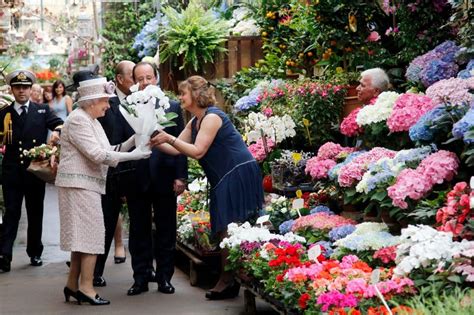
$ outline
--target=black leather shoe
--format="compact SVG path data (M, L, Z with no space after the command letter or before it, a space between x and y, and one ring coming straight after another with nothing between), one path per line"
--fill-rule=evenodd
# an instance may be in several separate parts
M66 303L67 302L69 302L71 297L75 298L77 301L77 291L74 291L69 288L66 286L63 291Z
M132 296L141 294L141 293L149 291L148 284L140 284L135 282L132 286L127 292L127 295Z
M82 302L90 303L88 304L93 305L106 305L110 304L110 301L104 299L97 294L96 294L94 298L92 298L88 296L79 290L78 290L76 294L78 303L80 306Z
M94 277L93 282L93 286L96 287L105 287L107 285L106 282L105 278L102 276L98 277Z
M164 281L158 281L158 291L165 294L171 294L175 293L175 289L172 284L168 281L166 280L162 280Z
M220 291L213 291L211 290L206 292L205 296L207 299L214 300L218 300L234 298L239 295L240 285L239 283L234 281L234 282L228 285L224 290Z
M11 269L11 261L8 257L4 256L0 256L0 270L2 270L4 272L9 272Z
M114 263L117 264L125 263L126 259L126 257L122 257L114 256Z
M40 256L34 256L30 258L30 264L33 266L42 266L43 263L42 260Z

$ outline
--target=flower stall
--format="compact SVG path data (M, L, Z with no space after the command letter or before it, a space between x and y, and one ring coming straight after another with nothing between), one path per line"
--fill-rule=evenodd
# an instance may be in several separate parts
M197 7L197 0L187 9L165 9L165 16L171 23L157 26L157 19L151 20L137 39L136 47L153 55L150 38L163 40L160 51L196 72L196 50L200 49L204 61L213 61L216 76L227 79L215 85L227 102L229 114L254 158L260 163L267 197L256 224L239 222L229 225L228 236L219 246L229 251L230 267L245 288L246 309L252 311L254 296L262 297L281 313L304 314L415 314L421 309L437 314L430 305L446 301L453 313L468 314L472 307L451 301L472 298L473 266L474 197L470 181L474 164L474 132L473 115L474 65L471 32L465 26L473 20L466 12L466 1L376 1L255 1L255 6L238 5L211 9L207 6L198 9L208 18L196 32L206 29L213 34L197 45L171 55L172 44L185 40L189 33L179 34L179 25L199 21L189 9ZM203 183L193 177L189 190L180 198L179 231L180 246L192 247L202 254L217 249L210 238L204 191L199 190ZM365 104L350 111L345 105L355 72L378 66L388 71L393 86ZM220 70L215 52L226 48L229 69ZM212 40L219 44L224 37L230 39L218 48L208 44ZM231 16L231 20L218 31L216 27ZM234 50L246 50L250 57L245 57ZM162 78L162 85L168 88L167 77ZM261 45L261 51L253 48L252 44ZM247 37L249 29L258 30ZM238 67L230 69L231 60ZM210 14L212 10L225 14Z

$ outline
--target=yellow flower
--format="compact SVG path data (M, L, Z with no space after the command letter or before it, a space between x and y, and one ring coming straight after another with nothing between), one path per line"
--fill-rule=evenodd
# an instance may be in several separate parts
M309 120L305 118L303 118L303 123L305 127L308 127L310 124Z
M296 196L297 198L301 198L302 196L302 191L301 190L297 190L296 192Z
M349 28L352 32L356 32L357 30L357 20L356 16L352 13L349 13L348 17L349 23Z
M336 73L339 73L337 74L342 73L344 72L344 71L342 67L337 67L336 69Z
M301 160L302 156L302 154L297 152L293 152L292 154L292 158L295 165Z

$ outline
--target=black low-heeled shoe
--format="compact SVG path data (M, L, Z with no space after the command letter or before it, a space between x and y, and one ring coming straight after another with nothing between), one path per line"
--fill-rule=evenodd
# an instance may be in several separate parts
M71 297L75 298L77 301L77 292L72 290L66 286L63 291L65 299L65 302L69 302Z
M110 303L110 301L104 299L97 294L96 294L94 298L92 298L88 296L79 290L78 290L76 295L77 297L78 303L80 306L82 302L85 302L90 304L91 305L109 305Z
M126 259L126 257L122 257L114 256L114 263L117 264L125 263Z
M205 297L210 300L218 300L234 298L238 296L240 288L240 284L238 282L234 281L225 288L224 290L220 291L213 291L211 290L206 292Z

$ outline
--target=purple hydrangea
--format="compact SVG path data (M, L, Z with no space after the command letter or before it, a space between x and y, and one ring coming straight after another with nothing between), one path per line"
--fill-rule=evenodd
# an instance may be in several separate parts
M334 212L330 210L327 206L323 205L319 205L310 210L310 214L321 213L326 213L332 215L334 215Z
M332 241L336 241L340 239L344 238L355 231L356 228L355 225L349 224L345 225L333 228L329 233L329 237Z
M284 234L283 235L291 231L293 225L295 220L291 219L292 220L284 221L284 222L280 224L279 228L280 234Z
M340 168L349 163L358 156L362 154L368 152L364 150L360 150L362 151L357 151L349 154L344 161L336 165L328 171L328 176L330 180L337 180L338 176L338 171L339 173Z
M435 59L430 61L420 73L421 81L426 88L437 82L441 80L450 78L456 76L459 68L457 64L453 62L446 62L439 59Z
M256 106L258 104L257 102L257 98L249 95L250 96L244 96L238 100L234 106L234 109L237 111L244 111Z
M137 51L139 57L151 56L155 55L157 48L158 43L158 39L157 32L158 34L159 21L157 17L154 17L147 22L143 28L135 37L134 42L132 48Z

